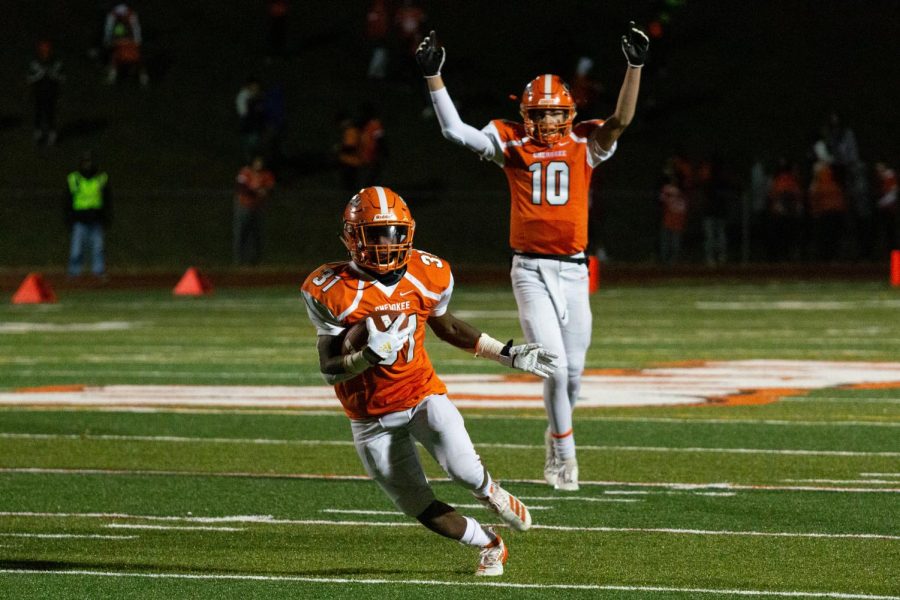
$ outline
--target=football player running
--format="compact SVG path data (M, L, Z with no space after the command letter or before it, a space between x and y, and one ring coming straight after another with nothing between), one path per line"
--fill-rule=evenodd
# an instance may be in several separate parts
M462 516L451 506L437 499L425 476L415 445L417 440L433 457L452 480L470 490L476 498L512 529L525 532L532 524L528 508L494 481L473 446L460 413L448 399L445 386L435 373L424 347L426 322L440 339L475 354L542 377L552 375L557 357L536 342L522 345L503 344L448 312L454 281L449 264L441 258L413 248L415 223L404 200L389 188L379 186L364 188L350 200L344 211L341 238L349 253L349 261L328 263L312 271L301 287L309 317L317 330L320 370L335 390L349 419L356 450L366 470L399 509L432 531L480 550L476 576L501 576L509 552L500 536L471 517ZM364 320L369 335L364 348L344 350L343 338L350 327ZM399 314L379 328L371 315Z
M423 71L443 136L504 168L511 194L510 245L513 252L511 279L521 324L527 342L539 340L560 357L559 368L544 382L544 399L549 424L546 434L545 481L559 490L577 490L579 486L572 414L579 390L592 328L586 250L588 239L588 193L592 170L614 154L618 139L635 115L642 66L648 53L649 39L632 21L620 43L628 64L614 113L605 120L590 120L574 123L575 103L568 87L557 75L541 74L526 85L520 104L521 123L497 119L480 130L462 122L440 75L447 54L432 31L418 47L415 58Z

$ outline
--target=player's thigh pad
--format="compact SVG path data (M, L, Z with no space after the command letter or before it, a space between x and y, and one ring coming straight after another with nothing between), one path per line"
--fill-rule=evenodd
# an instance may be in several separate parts
M563 342L565 346L569 369L580 373L584 365L585 354L590 344L592 321L587 268L583 265L563 263L560 270L560 289L565 296L570 319L562 328Z
M351 420L351 427L357 452L367 472L383 490L397 507L408 516L417 517L436 499L428 483L418 456L414 441L411 436L409 423L393 428L385 428L378 419Z
M485 478L485 470L480 458L476 452L465 426L462 415L446 395L433 395L425 399L413 410L412 432L415 437L437 461L452 480L471 490L480 488Z
M511 272L512 287L517 304L520 323L527 342L540 342L544 347L558 355L563 362L565 354L561 329L557 312L538 266L539 260L515 255ZM562 370L564 366L560 361L559 365Z

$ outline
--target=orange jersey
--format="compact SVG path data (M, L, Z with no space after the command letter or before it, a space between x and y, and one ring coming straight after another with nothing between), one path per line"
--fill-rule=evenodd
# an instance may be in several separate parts
M446 388L435 372L424 347L426 321L431 315L438 316L445 314L452 293L453 279L449 264L436 256L414 249L403 278L393 286L386 286L364 278L351 262L329 263L314 270L307 278L301 288L309 316L320 335L339 335L374 311L385 310L403 312L410 321L404 322L403 327L414 321L415 329L402 350L394 357L390 357L353 378L337 384L335 390L347 415L353 419L367 418L414 407L427 396L446 393Z
M523 124L504 120L494 120L482 131L492 138L503 154L502 166L508 181L511 197L510 230L510 245L513 250L545 254L570 255L583 251L588 243L588 193L593 169L614 152L615 146L605 156L596 157L588 149L588 140L590 133L603 124L602 120L585 121L574 125L569 136L549 146L536 144L527 134Z

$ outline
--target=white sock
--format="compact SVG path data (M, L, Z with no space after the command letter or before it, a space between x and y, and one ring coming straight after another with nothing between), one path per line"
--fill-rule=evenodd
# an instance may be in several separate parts
M473 490L473 494L478 497L482 498L490 496L491 486L492 488L493 481L489 473L485 469L485 483L479 489Z
M560 439L554 435L553 440L553 445L557 458L564 461L570 459L575 459L575 447L574 436L571 429L569 433Z
M464 517L467 523L466 531L460 539L460 543L471 546L484 547L495 541L496 537L485 530L475 519L468 517Z

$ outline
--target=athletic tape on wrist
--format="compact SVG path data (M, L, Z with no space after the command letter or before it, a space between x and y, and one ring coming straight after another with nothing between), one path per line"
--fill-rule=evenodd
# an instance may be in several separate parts
M342 364L346 373L353 374L357 374L362 372L369 368L372 364L366 359L363 349L344 356L342 359Z
M479 356L492 359L498 361L500 360L501 352L505 345L494 338L483 332L476 343L475 352L475 356Z

